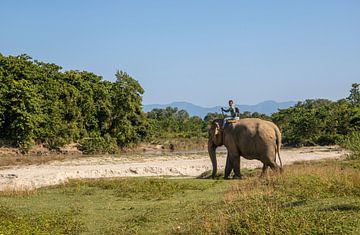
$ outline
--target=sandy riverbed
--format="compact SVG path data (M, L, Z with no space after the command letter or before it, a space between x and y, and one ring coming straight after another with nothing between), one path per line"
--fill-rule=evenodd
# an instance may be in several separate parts
M172 153L119 156L111 156L85 157L62 161L55 161L40 165L10 166L0 169L0 191L9 190L29 190L37 188L65 183L70 179L99 178L106 177L128 177L151 176L188 176L195 177L206 171L211 170L211 162L206 152L196 152L192 153ZM282 161L284 165L299 161L330 159L336 159L344 156L346 152L336 147L311 147L309 148L283 149L281 152ZM241 158L241 168L247 168L254 169L262 166L261 162L254 160L248 160ZM223 149L218 152L218 164L220 169L224 168L226 153Z

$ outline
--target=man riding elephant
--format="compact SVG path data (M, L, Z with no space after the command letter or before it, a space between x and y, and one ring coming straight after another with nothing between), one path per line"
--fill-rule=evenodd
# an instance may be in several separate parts
M240 111L239 110L235 105L234 101L233 100L229 100L229 108L227 109L222 108L220 109L224 112L230 112L230 117L225 117L224 120L222 127L223 128L224 128L227 122L227 121L232 120L239 120Z
M240 178L240 156L250 160L255 159L260 161L263 163L262 176L266 175L267 168L269 167L276 172L281 171L282 167L282 164L280 156L281 140L281 133L278 127L272 122L255 118L246 118L225 126L225 128L222 128L224 121L223 119L217 119L213 121L209 130L208 141L208 151L213 167L212 177L215 178L217 170L216 148L224 145L227 150L227 157L224 178L228 178L232 170L234 171L234 178ZM280 163L280 167L276 162L276 157L278 156Z

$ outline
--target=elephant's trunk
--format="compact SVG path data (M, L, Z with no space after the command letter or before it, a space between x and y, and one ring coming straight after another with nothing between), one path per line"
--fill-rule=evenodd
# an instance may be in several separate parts
M217 166L216 151L216 147L218 147L211 142L213 141L209 141L208 144L208 151L212 164L213 168L212 173L212 178L215 178L217 173Z

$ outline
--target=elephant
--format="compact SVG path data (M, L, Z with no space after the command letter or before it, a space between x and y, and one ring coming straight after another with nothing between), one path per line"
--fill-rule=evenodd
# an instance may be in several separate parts
M261 176L265 176L268 166L275 172L282 171L282 162L280 157L281 137L281 133L278 127L272 122L256 118L245 118L232 123L228 123L222 130L224 119L217 119L213 121L208 132L208 151L213 167L212 174L212 178L216 178L217 170L216 148L223 145L226 147L228 152L226 162L224 178L228 179L232 170L234 170L234 178L241 178L240 169L240 156L241 156L247 159L255 159L260 160L263 164ZM280 167L276 162L276 154L278 155L280 163Z

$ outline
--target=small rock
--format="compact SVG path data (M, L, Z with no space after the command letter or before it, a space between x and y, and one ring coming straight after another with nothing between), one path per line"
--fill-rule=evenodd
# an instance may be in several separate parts
M138 174L137 170L135 169L130 168L129 171L135 174Z
M7 174L3 175L5 174L0 174L0 178L1 177L10 179L17 178L19 177L15 174Z

